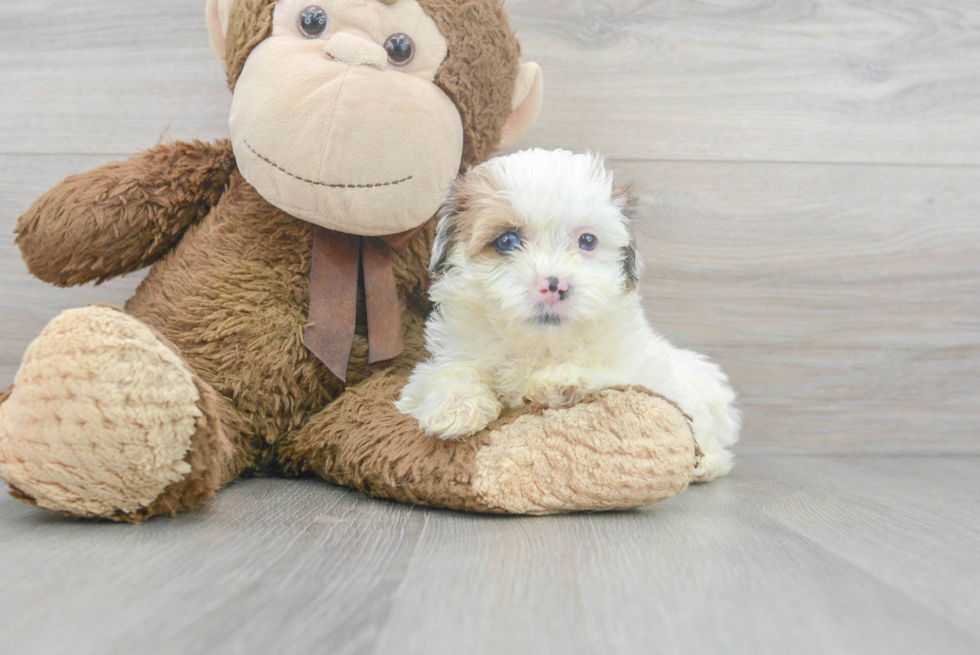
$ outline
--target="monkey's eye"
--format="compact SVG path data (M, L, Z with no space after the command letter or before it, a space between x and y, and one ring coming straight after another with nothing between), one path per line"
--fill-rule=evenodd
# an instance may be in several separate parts
M502 253L515 251L521 246L521 238L516 232L508 232L497 238L494 243L495 247Z
M583 234L579 240L579 246L582 250L589 251L594 251L598 244L598 240L594 235L590 234Z
M300 16L299 25L300 32L307 38L312 39L318 38L325 33L329 25L329 20L328 16L324 10L317 6L310 6L303 10Z
M386 51L390 62L396 66L404 66L411 62L415 55L415 48L413 40L407 35L402 33L399 33L389 36L384 45Z

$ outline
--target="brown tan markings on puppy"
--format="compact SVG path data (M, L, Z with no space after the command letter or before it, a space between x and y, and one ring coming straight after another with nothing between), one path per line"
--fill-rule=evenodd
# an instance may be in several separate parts
M513 231L521 234L524 222L515 210L511 202L503 193L503 183L495 177L492 170L478 167L456 182L440 213L445 219L436 238L438 243L437 256L431 269L436 273L443 271L454 247L459 243L467 244L467 257L474 258L479 256L500 257L493 241L505 233Z
M467 255L471 258L479 256L491 256L495 257L500 255L494 245L495 240L508 232L521 232L523 225L522 218L518 215L509 199L503 193L503 184L490 169L482 168L475 170L461 181L455 195L456 206L453 211L457 219L457 241L467 244Z
M472 219L467 240L467 256L473 259L481 257L491 257L496 258L502 256L494 243L498 238L509 232L513 232L523 236L523 222L506 199L498 197L493 199L488 199L480 210L472 214L463 214Z

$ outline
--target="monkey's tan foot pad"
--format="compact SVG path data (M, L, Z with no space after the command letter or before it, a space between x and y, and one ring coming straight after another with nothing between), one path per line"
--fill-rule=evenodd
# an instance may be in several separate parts
M478 498L492 509L519 514L545 514L565 512L628 509L652 504L682 493L692 481L696 461L694 439L689 423L679 409L669 401L640 389L609 389L592 394L571 408L557 409L535 406L490 428L487 444L477 452L472 487Z
M183 361L148 326L116 309L96 306L65 312L51 322L27 351L9 397L0 407L0 476L11 485L15 497L50 510L82 518L108 518L116 520L139 520L169 487L178 486L193 471L186 459L205 418L199 406L203 390Z

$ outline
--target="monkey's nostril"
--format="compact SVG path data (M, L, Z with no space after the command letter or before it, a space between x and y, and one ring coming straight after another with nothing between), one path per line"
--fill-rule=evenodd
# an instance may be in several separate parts
M342 31L335 34L324 43L323 50L327 58L349 66L364 65L383 70L387 68L388 55L384 48L369 39Z

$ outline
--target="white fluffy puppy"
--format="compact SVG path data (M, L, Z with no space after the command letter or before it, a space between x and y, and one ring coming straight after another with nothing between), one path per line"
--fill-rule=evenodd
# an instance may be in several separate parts
M417 366L397 405L399 410L416 418L427 434L444 439L461 439L480 431L499 416L503 408L519 407L526 399L554 406L573 404L590 392L614 386L640 385L673 400L693 419L694 436L704 456L695 475L698 481L707 481L731 471L730 446L738 439L739 415L732 405L735 398L724 373L701 355L674 347L651 328L644 314L637 288L641 266L630 224L633 202L628 187L616 188L600 157L534 149L499 158L477 167L458 182L442 210L431 266L435 279L430 294L436 306L427 323L426 338L431 360Z

